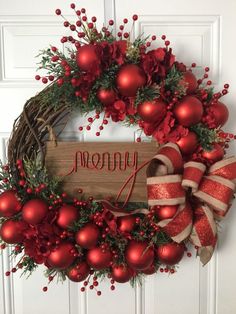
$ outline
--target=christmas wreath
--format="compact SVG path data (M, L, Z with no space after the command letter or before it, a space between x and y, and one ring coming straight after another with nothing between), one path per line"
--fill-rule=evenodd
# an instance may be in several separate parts
M128 21L125 17L116 35L113 28L114 20L98 31L95 16L89 19L84 8L80 10L71 4L76 16L76 23L71 23L62 14L60 9L55 10L64 20L64 27L71 29L71 35L62 37L60 42L68 46L64 54L53 46L40 52L41 61L38 67L46 73L43 77L36 75L35 79L49 85L34 97L27 101L21 114L14 124L8 147L8 161L6 165L1 164L0 181L0 244L2 250L8 247L16 262L15 268L5 272L7 276L21 269L26 273L32 273L40 263L46 266L46 274L49 283L57 276L77 282L84 281L82 292L88 287L100 295L99 278L110 277L111 290L115 289L115 283L134 282L144 276L158 272L175 273L177 265L185 254L191 256L186 247L192 243L203 264L211 259L217 240L217 225L230 208L235 190L236 168L236 157L224 158L229 142L236 137L221 130L228 118L228 109L220 100L228 91L229 85L225 84L222 91L216 92L207 76L210 68L206 67L202 78L198 79L194 74L195 62L189 68L176 60L166 36L162 34L163 47L150 48L157 40L156 36L132 38L134 25L139 16L133 14L131 31L126 30ZM92 196L84 199L83 192L71 199L63 190L63 181L48 174L45 164L45 144L48 138L55 141L73 112L78 109L83 114L90 114L87 125L78 127L79 131L89 131L94 121L102 119L96 134L98 137L109 121L124 123L128 126L137 125L141 133L136 142L141 142L142 132L156 140L159 146L147 168L147 204L129 203L121 204L106 200L95 200ZM42 290L47 291L47 285Z

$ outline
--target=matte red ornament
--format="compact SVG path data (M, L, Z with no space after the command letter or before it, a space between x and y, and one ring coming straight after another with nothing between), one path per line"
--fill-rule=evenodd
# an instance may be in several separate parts
M136 224L136 216L132 215L126 215L128 216L119 217L117 218L117 222L118 230L123 233L130 233L134 228Z
M20 211L21 207L21 204L15 191L10 190L3 192L0 196L0 217L10 217L16 214Z
M209 151L203 151L202 156L204 158L212 162L213 163L223 159L224 155L224 150L222 146L217 143L216 142L213 146L213 149Z
M185 87L186 87L186 92L187 94L191 94L195 92L198 86L197 80L194 74L190 71L185 71L187 72L183 72L183 77L180 81L179 83Z
M183 257L185 249L185 245L182 243L179 244L175 242L171 242L171 243L164 244L160 246L156 249L156 253L157 257L161 263L168 265L173 265L179 263L180 261Z
M146 76L143 70L138 66L134 64L129 64L122 66L117 75L116 81L117 87L119 91L122 96L133 97L136 95L138 89L145 85L146 83Z
M78 230L75 236L76 242L82 247L86 249L90 249L94 248L97 244L99 239L100 233L99 228L93 223L87 223L87 224L83 226L80 230Z
M227 121L229 116L229 112L228 109L224 103L218 101L216 104L214 104L209 108L210 112L214 117L214 118L216 125L215 127L224 126L224 125Z
M63 205L59 210L58 214L57 223L60 227L66 229L72 226L73 223L78 220L79 216L79 214L78 209L73 206L69 205Z
M72 265L73 261L74 263L75 258L72 251L76 249L75 248L73 244L69 242L61 242L50 254L47 260L47 264L51 266L49 267L60 269L65 269Z
M9 219L2 223L0 230L0 236L3 241L9 244L15 244L20 243L23 241L24 237L24 230L26 230L28 226L24 221L18 221Z
M185 155L191 154L195 151L198 145L198 138L195 132L192 132L190 131L187 136L183 137L178 141L177 140L177 145L178 145L182 153L183 154L187 154Z
M148 248L149 244L148 242L144 242L133 240L131 241L130 241L125 251L125 257L127 262L130 267L135 269L136 270L142 270L147 268L153 263L154 257L154 252L153 247L149 247Z
M82 262L79 262L74 266L67 271L67 275L70 280L74 282L80 282L85 280L88 276L90 271L90 267L89 266L85 261L80 261Z
M128 282L132 276L133 274L133 272L128 266L124 265L114 265L112 268L111 275L113 279L117 282L122 283Z
M33 199L29 201L23 206L22 212L22 216L24 220L30 224L34 225L39 223L44 219L48 212L48 204L44 201L40 199Z
M165 103L160 99L156 99L152 101L146 101L138 105L137 110L139 115L143 121L150 123L157 123L159 122L165 117L167 109L166 108L166 103Z
M142 269L142 273L146 274L147 275L151 275L155 273L156 273L157 270L155 266L153 265L155 264L151 264L149 267L143 270Z
M112 260L112 254L110 250L108 249L103 250L101 247L97 247L88 251L87 254L86 258L87 262L90 266L96 270L101 270L109 267Z
M174 113L179 123L180 124L184 126L189 127L196 124L201 121L201 120L203 113L203 107L201 102L198 98L191 96L186 96L175 106L174 111Z
M173 218L176 213L178 209L178 206L176 205L166 205L164 206L156 206L155 211L155 213L158 219L161 220Z
M110 105L114 103L116 99L116 94L114 90L110 89L106 89L100 88L97 93L97 97L100 101L102 104L107 106Z
M99 64L99 58L96 52L96 49L94 45L90 44L86 45L84 45L78 48L76 56L76 60L77 64L81 70L86 71L92 70L94 67L95 66Z

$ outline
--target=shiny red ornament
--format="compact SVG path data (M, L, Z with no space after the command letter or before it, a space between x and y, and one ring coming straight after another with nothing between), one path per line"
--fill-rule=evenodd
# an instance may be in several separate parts
M202 156L204 158L213 163L219 161L223 159L224 155L224 150L222 146L216 143L213 146L212 150L208 151L203 151Z
M17 192L11 191L13 190L9 190L4 192L0 195L0 217L11 217L19 212L21 208L21 204L16 193Z
M229 112L227 106L223 103L218 101L217 103L212 105L209 109L211 114L214 116L214 120L216 124L215 126L216 128L220 126L224 126L224 125L227 121L229 116Z
M80 261L82 262L79 262L74 266L67 271L67 275L70 280L74 282L80 282L85 280L88 276L90 271L90 267L89 266L85 261Z
M157 247L156 252L157 257L161 263L168 265L173 265L179 263L180 261L183 257L185 249L185 245L182 243L179 244L175 242L171 242L171 243L164 244Z
M2 223L0 230L0 238L5 242L9 244L15 244L20 243L23 241L24 237L24 231L27 229L28 225L23 221L10 220L12 219L8 220L6 220L6 221Z
M122 283L128 282L131 278L133 274L133 272L128 266L124 265L115 265L113 266L112 267L111 273L112 279L113 279L117 282Z
M154 257L154 252L153 247L149 246L148 248L149 244L148 242L144 242L134 240L130 241L125 251L125 257L128 265L132 268L136 270L142 270L147 268L153 263Z
M117 87L119 91L122 96L133 97L136 95L138 89L145 85L146 83L146 76L143 70L138 66L134 64L129 64L122 66L117 75L116 82Z
M136 224L136 216L132 215L128 215L126 216L118 217L117 220L117 226L119 231L123 233L130 233L134 228Z
M174 109L174 113L179 123L180 124L184 126L189 127L196 124L201 121L201 120L203 113L203 106L201 102L198 98L191 96L185 96L175 107Z
M76 60L77 64L81 70L86 71L92 70L95 67L100 63L98 55L97 55L95 46L91 44L87 44L89 45L84 45L78 48L76 56Z
M165 205L161 206L157 206L155 209L155 213L158 219L161 220L173 218L176 213L178 209L178 205Z
M187 154L185 155L191 154L195 151L198 145L198 138L195 132L191 132L191 131L187 134L188 135L183 137L178 140L176 144L178 145L182 153L183 154Z
M40 199L33 199L29 201L23 206L22 212L22 216L24 220L25 221L32 225L40 223L46 216L48 212L48 204L44 201Z
M112 254L110 250L108 249L103 250L101 247L97 247L88 251L87 254L86 258L87 262L93 269L97 270L101 270L109 267L112 260Z
M142 269L142 273L146 274L147 275L151 275L155 273L156 273L157 270L155 266L153 265L155 264L151 264L149 267L143 270Z
M97 244L100 236L100 232L98 227L93 223L87 223L87 224L83 226L80 230L78 230L75 236L75 237L77 244L86 249L90 249L94 248Z
M75 259L74 255L73 254L73 250L75 250L75 248L73 244L69 242L61 242L50 254L48 257L47 262L48 265L53 268L62 269L66 269L70 266L71 266Z
M198 86L197 79L194 74L190 71L185 71L187 72L183 72L183 76L179 83L185 87L186 87L186 92L187 94L191 94L195 92Z
M79 216L79 214L78 209L73 206L69 205L63 205L59 210L58 214L57 223L60 227L66 229L72 226L73 223L78 220Z
M108 89L100 88L97 93L97 97L103 105L107 106L113 104L115 102L116 98L116 94L114 90L112 89Z
M149 123L157 123L161 121L165 116L167 111L166 106L167 108L166 103L165 103L160 99L156 99L152 101L146 101L142 103L139 104L137 108L137 111L142 120Z

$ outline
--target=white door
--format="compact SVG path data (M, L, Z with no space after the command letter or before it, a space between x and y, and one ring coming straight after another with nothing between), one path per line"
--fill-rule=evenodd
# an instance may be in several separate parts
M128 284L119 284L114 292L110 291L108 281L102 284L103 295L99 298L93 293L81 294L79 285L67 282L62 285L53 283L47 293L43 293L41 289L46 283L41 268L27 280L17 273L9 279L3 275L11 266L5 250L0 257L0 314L135 314L236 314L235 286L236 278L235 262L236 258L236 211L232 208L222 225L218 247L210 263L204 269L195 257L183 259L177 274L171 276L159 273L148 278L142 287L131 288ZM134 33L156 34L160 38L162 34L166 34L178 58L188 64L196 61L199 71L206 66L210 66L214 84L220 87L226 82L231 85L231 93L225 99L232 111L227 128L236 133L235 115L236 91L236 60L235 56L236 0L187 0L171 0L167 1L145 0L79 0L78 5L86 8L91 15L96 15L101 22L114 18L119 22L125 17L129 18L135 13L140 16ZM30 0L12 1L0 0L0 158L5 158L5 148L14 120L21 111L25 101L43 87L34 81L36 59L34 57L39 50L51 44L56 45L64 30L60 18L54 16L54 11L58 6L67 15L71 15L70 2L63 0ZM101 139L111 140L124 139L131 142L134 137L134 130L122 129L117 125L109 127ZM79 123L77 118L77 122L71 123L64 136L81 138L76 131ZM114 137L109 136L111 128L115 133ZM83 140L92 140L91 136Z

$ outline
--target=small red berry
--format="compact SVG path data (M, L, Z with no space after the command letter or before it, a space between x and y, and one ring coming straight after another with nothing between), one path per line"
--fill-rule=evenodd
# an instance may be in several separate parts
M65 21L64 24L65 27L69 27L69 22L67 21Z
M138 15L136 14L134 14L132 18L134 22L135 21L138 20Z
M60 9L56 9L55 11L56 15L61 15L61 10Z
M126 17L124 20L123 18L123 23L126 24L128 23L128 19Z
M100 296L101 296L101 291L97 291L97 295Z
M87 21L87 17L85 16L83 16L82 19L83 21Z
M73 9L75 9L75 4L73 3L69 6Z
M163 41L164 40L166 39L166 35L162 35L161 37Z
M40 75L36 75L35 78L36 80L40 80L41 79Z
M93 20L91 21L95 23L97 20L97 19L94 15L91 20Z
M110 26L114 25L114 21L113 20L109 20L109 24Z
M152 37L153 42L155 39L156 41L156 36L154 34Z
M10 276L11 272L10 274L10 271L8 271L4 274L7 276Z
M82 8L81 11L83 14L86 13L86 9L84 8Z
M43 77L42 80L43 84L47 84L48 83L48 79L45 77Z

